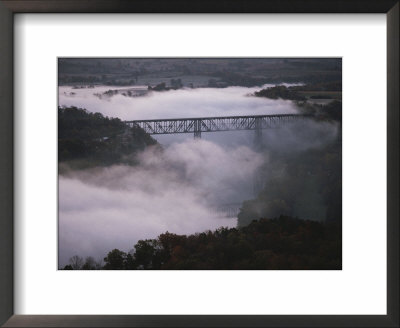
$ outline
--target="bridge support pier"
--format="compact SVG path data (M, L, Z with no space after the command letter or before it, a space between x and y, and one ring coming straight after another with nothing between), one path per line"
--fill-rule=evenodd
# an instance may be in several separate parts
M264 177L260 169L258 169L253 175L253 193L254 197L258 197L259 193L264 189Z
M194 123L194 139L201 139L201 121L199 120L195 120Z
M262 142L262 122L260 118L256 118L255 121L255 130L254 141L254 145L255 149L257 149L261 148Z

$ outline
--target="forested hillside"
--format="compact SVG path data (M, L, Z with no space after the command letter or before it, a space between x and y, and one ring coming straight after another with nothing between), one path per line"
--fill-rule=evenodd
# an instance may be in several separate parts
M341 145L338 141L327 146L317 149L306 150L300 154L281 154L271 153L271 161L268 165L264 166L260 175L263 180L264 187L255 199L244 202L238 217L238 226L245 226L255 219L263 217L272 218L281 215L297 216L303 219L309 219L319 221L341 222L342 216Z
M80 164L84 166L93 164L106 165L127 160L124 156L129 155L143 149L149 145L154 145L157 143L153 138L138 127L129 127L119 119L105 117L99 113L92 113L80 108L72 107L58 107L58 148L59 162L72 161Z
M77 256L71 259L70 264L64 267L65 270L79 269L88 270L100 269L115 270L146 269L186 269L191 270L216 269L227 269L300 270L326 269L335 270L341 269L342 252L341 247L341 224L329 223L322 223L306 220L301 220L285 216L274 219L263 219L251 222L248 226L236 229L221 228L213 232L209 231L187 236L167 232L161 235L156 239L140 240L129 253L117 249L111 250L104 259L104 265L97 264L90 256L85 261Z

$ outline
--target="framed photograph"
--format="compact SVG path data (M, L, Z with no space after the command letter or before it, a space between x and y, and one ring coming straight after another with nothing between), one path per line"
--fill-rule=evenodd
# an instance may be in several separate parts
M0 323L6 327L55 326L87 327L110 326L242 326L289 327L312 326L398 327L398 270L398 85L399 1L303 2L292 0L277 2L184 3L180 2L94 1L87 3L63 1L0 1L2 102L1 139L1 220Z

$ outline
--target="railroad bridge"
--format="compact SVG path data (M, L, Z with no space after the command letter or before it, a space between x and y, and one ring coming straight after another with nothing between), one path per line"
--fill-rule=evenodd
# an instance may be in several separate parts
M262 129L276 128L282 125L282 124L303 119L308 118L312 115L298 114L275 114L273 115L234 116L216 117L188 118L162 119L148 120L142 120L124 121L129 127L138 126L151 135L171 134L184 133L193 133L195 138L201 138L201 132L214 132L240 130L255 130L255 140L260 140L262 135Z
M299 114L276 114L272 115L235 116L215 117L189 118L162 119L148 120L142 120L124 121L129 127L137 126L141 128L150 135L156 135L186 133L194 133L194 139L201 138L201 132L216 132L240 130L254 130L255 134L254 143L257 148L261 145L262 131L264 129L278 128L284 124L300 120L311 118L313 115ZM241 204L225 204L212 207L212 211L222 217L235 218L239 213ZM256 172L253 183L255 196L262 188L261 180Z

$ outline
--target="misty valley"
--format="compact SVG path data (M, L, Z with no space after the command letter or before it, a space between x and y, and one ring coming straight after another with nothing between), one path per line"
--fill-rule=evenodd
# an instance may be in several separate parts
M64 270L134 270L141 269L224 270L340 270L342 266L342 110L341 59L258 59L246 58L216 59L200 58L176 59L60 58L58 65L58 170L59 174L58 267Z

